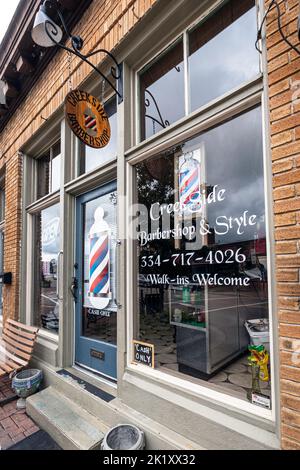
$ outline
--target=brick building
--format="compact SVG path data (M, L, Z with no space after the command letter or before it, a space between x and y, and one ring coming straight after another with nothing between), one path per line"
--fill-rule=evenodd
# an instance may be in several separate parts
M56 437L64 448L83 448L79 437L66 436L61 424L52 422L56 402L98 429L95 417L106 427L126 420L144 428L149 448L267 448L300 449L300 330L299 309L300 93L298 20L300 3L295 0L203 0L104 0L58 1L71 32L84 38L84 55L102 49L112 52L120 66L121 78L115 81L111 58L101 51L91 59L115 86L115 90L84 61L57 47L40 47L31 36L41 1L21 2L0 48L0 75L5 101L0 108L0 262L3 273L12 273L12 281L2 285L2 325L9 316L40 328L34 363L44 370L46 389L28 401L28 411L34 419ZM73 88L92 94L104 104L112 134L108 146L94 150L80 141L71 131L64 112L65 97ZM260 356L261 368L248 366L247 349L251 338L257 344L264 344L267 352ZM57 24L56 2L45 2L46 14ZM255 49L257 33L269 4L273 4L262 27L262 38ZM84 380L100 392L96 395L79 387L76 381ZM109 247L103 254L100 239L105 231ZM85 443L86 449L98 444L92 440ZM71 48L71 40L64 36L62 42ZM93 246L94 238L99 242L98 252ZM251 329L259 319L259 330Z

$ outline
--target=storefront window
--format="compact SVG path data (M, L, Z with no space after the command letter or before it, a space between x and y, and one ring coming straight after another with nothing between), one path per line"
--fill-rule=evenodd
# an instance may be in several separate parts
M154 60L142 69L139 75L140 93L140 141L145 140L178 120L193 111L250 80L255 78L259 73L259 55L255 47L257 35L257 22L255 0L227 0L201 23L189 31L186 36L180 37L176 43L168 48ZM186 47L182 46L186 40Z
M257 27L255 0L230 0L212 16L195 28L189 35L189 63L191 106L192 111L227 92L239 85L255 77L259 72L259 58L255 46Z
M111 130L111 138L108 144L104 147L100 149L95 149L86 145L81 144L80 161L80 174L86 173L116 158L117 154L117 103L115 95L114 97L105 103L105 110L109 119Z
M59 311L57 289L58 263L59 259L60 243L60 222L59 203L43 210L35 216L36 238L37 247L35 295L34 325L57 333L59 329Z
M138 232L139 288L138 314L134 323L134 339L154 346L155 368L203 384L203 379L207 386L266 407L270 408L270 376L267 255L266 242L261 108L257 107L163 153L137 165L137 199L139 206Z
M143 69L140 75L140 98L141 120L141 140L148 138L170 124L183 117L185 113L184 96L184 77L183 54L183 45L182 39L168 49L152 63Z
M60 142L58 142L48 150L45 155L39 158L37 162L38 168L38 184L37 199L41 198L56 191L60 188L61 161L61 149Z

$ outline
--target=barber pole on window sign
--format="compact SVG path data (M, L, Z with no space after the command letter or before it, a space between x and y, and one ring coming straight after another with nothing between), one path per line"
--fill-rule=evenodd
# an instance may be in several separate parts
M189 152L183 155L184 161L181 166L179 172L179 189L180 201L181 205L184 209L188 209L192 212L198 212L201 208L201 197L200 174L200 164L194 157L193 152Z
M96 210L94 215L95 221L89 232L90 245L89 264L89 289L88 294L91 303L95 308L100 309L107 307L112 296L110 290L110 229L108 225L104 220L104 211L102 207L98 207Z

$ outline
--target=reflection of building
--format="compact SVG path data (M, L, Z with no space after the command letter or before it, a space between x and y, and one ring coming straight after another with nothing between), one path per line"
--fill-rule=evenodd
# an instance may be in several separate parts
M47 276L51 274L51 263L48 261L42 261L42 271L44 276Z

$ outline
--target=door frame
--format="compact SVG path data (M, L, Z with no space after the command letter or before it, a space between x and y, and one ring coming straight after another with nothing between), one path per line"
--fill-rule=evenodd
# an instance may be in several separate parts
M112 192L117 191L117 181L115 178L113 181L107 182L96 188L92 189L80 194L75 197L75 265L78 265L75 270L75 276L78 280L77 295L79 292L80 282L82 282L83 270L82 241L83 215L84 217L83 206L84 204ZM86 370L111 381L116 382L117 380L117 345L110 344L97 340L93 340L100 344L105 345L112 349L115 349L115 364L112 376L106 373L90 367L76 360L76 352L81 334L81 320L80 318L82 306L82 302L78 298L78 302L74 302L74 348L73 361L75 366L83 367ZM116 212L116 224L118 219ZM115 312L118 318L118 311ZM116 276L119 274L116 271Z

